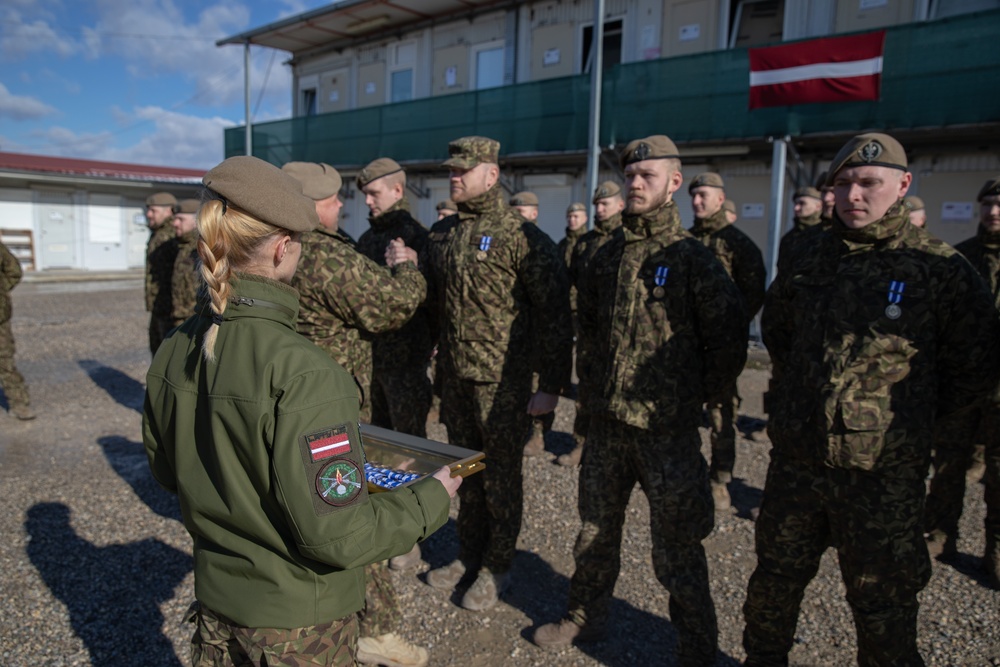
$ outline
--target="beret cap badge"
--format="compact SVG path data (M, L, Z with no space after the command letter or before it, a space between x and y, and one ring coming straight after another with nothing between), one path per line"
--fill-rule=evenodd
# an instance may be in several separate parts
M636 161L644 161L649 157L650 153L650 148L648 144L643 142L636 146L633 152L633 156Z
M870 163L878 159L881 155L883 151L881 144L876 141L872 140L860 148L858 152L859 157L866 163Z

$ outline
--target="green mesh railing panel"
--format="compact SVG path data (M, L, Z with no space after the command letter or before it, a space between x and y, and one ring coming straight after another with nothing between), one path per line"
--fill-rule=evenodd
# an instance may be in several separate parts
M656 133L665 133L679 141L720 141L771 136L855 131L872 128L891 130L1000 122L1000 47L1000 11L992 11L891 28L887 30L880 102L803 105L748 111L749 68L747 50L737 49L616 66L605 74L600 143L605 146ZM502 155L586 150L589 112L589 76L583 75L254 125L254 154L277 165L292 160L321 161L343 166L362 164L376 156L389 155L398 160L444 160L450 139L476 133L500 140ZM245 129L241 127L225 130L226 156L244 154Z

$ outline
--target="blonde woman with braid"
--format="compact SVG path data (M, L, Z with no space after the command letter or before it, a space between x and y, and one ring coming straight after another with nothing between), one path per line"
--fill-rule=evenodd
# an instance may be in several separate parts
M460 482L446 468L408 488L369 497L364 482L364 456L358 430L358 393L352 378L321 350L294 331L299 296L289 285L300 255L300 234L318 225L314 207L294 179L260 159L245 156L228 159L204 175L207 196L198 214L199 246L210 302L162 343L148 372L142 432L153 475L162 486L179 496L184 524L193 539L196 604L191 608L193 665L355 665L357 612L364 602L364 565L405 553L447 521L450 501Z

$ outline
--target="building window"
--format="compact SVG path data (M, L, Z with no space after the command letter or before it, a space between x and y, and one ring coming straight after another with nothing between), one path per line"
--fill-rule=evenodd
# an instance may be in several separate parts
M979 11L1000 8L1000 0L932 0L930 15L931 18L940 18Z
M390 76L390 101L394 103L406 101L413 99L413 69L405 69L392 72Z
M732 30L730 41L730 48L751 47L780 42L783 38L784 8L784 0L740 0L734 7L734 16L731 22Z
M615 20L605 21L603 33L603 53L602 57L603 69L607 70L621 63L622 59L622 46L623 22L620 18ZM593 34L595 27L591 24L583 27L581 63L580 69L581 73L587 73L591 71Z
M416 61L416 41L408 41L392 45L390 49L389 66L389 92L390 102L400 102L412 100L414 96L414 68Z
M474 50L473 55L474 59L475 81L474 88L479 89L498 87L504 85L504 50L502 42L488 44Z
M315 88L309 88L301 90L302 100L302 115L309 116L317 115L317 92Z

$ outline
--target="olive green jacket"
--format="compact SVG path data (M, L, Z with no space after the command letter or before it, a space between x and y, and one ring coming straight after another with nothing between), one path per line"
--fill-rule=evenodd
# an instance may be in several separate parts
M200 349L203 335L211 323L210 310L205 309L167 337L155 356L148 374L143 420L143 438L153 475L167 490L178 494L184 523L194 542L196 598L207 607L249 627L295 628L314 625L349 615L362 607L365 597L364 565L408 552L416 541L427 537L447 521L450 502L442 484L429 478L404 489L368 496L363 477L364 456L358 431L358 395L352 378L320 349L295 332L299 294L288 286L256 276L242 275L232 283L235 292L225 311L215 347L216 362L206 363ZM329 493L332 463L343 472L333 495Z

